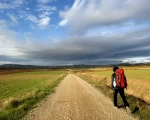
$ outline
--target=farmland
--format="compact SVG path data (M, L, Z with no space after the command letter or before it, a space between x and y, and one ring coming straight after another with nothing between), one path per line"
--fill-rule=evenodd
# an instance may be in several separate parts
M50 93L53 92L53 88L58 84L64 75L66 73L62 70L53 71L51 70L43 70L23 71L16 71L12 70L14 71L0 71L1 75L0 76L0 118L11 119L15 119L14 115L12 118L11 114L15 111L14 110L19 112L20 114L21 108L24 110L27 110L21 114L25 114L28 109L32 107L32 105L40 100L45 96ZM18 113L16 111L15 114L17 114ZM20 110L16 110L16 109L20 109ZM18 117L17 115L15 116Z
M66 74L67 73L63 70L2 70L4 71L0 71L0 119L6 120L9 119L13 120L18 119L20 119L27 114L28 111L38 102L54 91L54 89L58 84L63 79ZM149 67L121 67L125 70L125 74L127 78L128 84L128 88L125 92L127 96L127 101L128 99L132 112L132 113L136 113L139 117L139 118L144 120L149 118L150 116L150 81L150 71ZM113 95L113 91L110 87L111 81L112 68L108 67L104 67L106 68L98 68L72 69L70 72L82 78L96 87L106 95L112 99ZM122 104L122 101L119 101L119 104Z
M125 90L126 95L127 93L127 98L131 106L132 111L135 112L136 110L134 109L140 110L140 112L137 112L138 116L140 116L140 119L146 119L150 117L149 115L150 111L150 105L149 107L150 101L150 69L147 67L143 67L121 67L125 70L125 74L127 79L128 85L127 90ZM108 67L109 68L96 68L84 70L76 73L79 76L84 79L88 82L100 89L104 94L108 96L112 99L113 97L113 91L111 88L111 76L113 72L112 73L112 68Z
M150 69L131 69L125 68L125 73L128 83L128 90L126 91L128 94L133 95L149 103L150 103L150 76L149 72L150 74ZM91 71L83 73L86 74L90 75L94 77L96 77L95 81L96 80L99 80L105 84L105 85L110 86L110 84L112 71L109 67L108 71L107 69L103 70L103 69L96 71ZM104 79L101 79L102 78Z

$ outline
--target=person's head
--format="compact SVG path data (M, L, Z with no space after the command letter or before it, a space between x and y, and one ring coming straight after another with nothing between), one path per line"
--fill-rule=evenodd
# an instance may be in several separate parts
M114 73L117 69L118 69L120 68L116 66L113 68Z

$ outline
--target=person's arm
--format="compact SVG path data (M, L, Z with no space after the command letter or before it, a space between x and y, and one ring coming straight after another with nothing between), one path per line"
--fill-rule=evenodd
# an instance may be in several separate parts
M114 79L114 74L112 74L111 79L111 88L114 89L113 83Z

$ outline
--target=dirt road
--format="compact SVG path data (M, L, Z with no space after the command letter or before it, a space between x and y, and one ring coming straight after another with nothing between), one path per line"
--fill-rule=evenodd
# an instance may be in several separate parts
M113 103L108 98L98 91L96 89L86 82L78 77L71 74L69 74L59 85L56 89L55 93L49 96L43 101L25 117L25 120L133 120L134 118L129 115L126 111L122 109L118 109L113 107Z

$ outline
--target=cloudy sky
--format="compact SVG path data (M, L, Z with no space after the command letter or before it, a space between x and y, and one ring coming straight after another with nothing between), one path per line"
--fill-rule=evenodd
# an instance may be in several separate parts
M150 62L150 0L79 0L0 0L0 64L14 64L47 65L61 65L84 64L115 64L123 62Z

